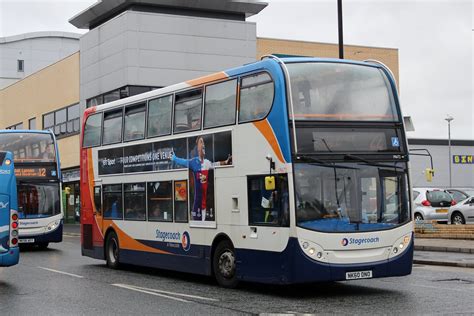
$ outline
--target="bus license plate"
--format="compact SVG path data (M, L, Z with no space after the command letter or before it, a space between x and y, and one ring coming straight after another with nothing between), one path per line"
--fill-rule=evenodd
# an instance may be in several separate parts
M346 280L365 279L372 278L372 271L370 270L366 271L346 272Z
M448 209L438 209L437 208L436 213L448 213Z
M35 242L34 239L19 239L19 243L33 243Z

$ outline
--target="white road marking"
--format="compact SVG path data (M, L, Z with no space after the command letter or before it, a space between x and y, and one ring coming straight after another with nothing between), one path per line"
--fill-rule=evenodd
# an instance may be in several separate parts
M52 272L58 273L61 274L67 275L78 278L85 278L82 276L74 274L61 271L48 268L38 266L38 268Z
M167 295L160 294L155 292L144 290L131 286L123 284L112 284L112 286L114 286L122 288L148 294L170 299L186 303L190 303L190 301L174 297Z
M135 286L132 287L143 290L149 291L166 294L184 297L210 301L218 301L220 300L216 299L205 297L200 296L192 295L181 293L166 291L154 289L146 288Z

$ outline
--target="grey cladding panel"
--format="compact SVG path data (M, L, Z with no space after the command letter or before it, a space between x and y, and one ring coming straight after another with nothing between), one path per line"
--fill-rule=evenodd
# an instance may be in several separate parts
M245 40L247 37L246 22L233 21L229 21L214 19L172 16L159 14L141 13L137 21L138 25L138 30L141 32L149 32L171 34L189 35L215 37L221 38L240 39Z
M179 35L152 33L142 33L144 32L138 34L139 40L139 48L146 50L182 52L217 55L238 56L246 56L255 54L255 46L256 42L218 38Z

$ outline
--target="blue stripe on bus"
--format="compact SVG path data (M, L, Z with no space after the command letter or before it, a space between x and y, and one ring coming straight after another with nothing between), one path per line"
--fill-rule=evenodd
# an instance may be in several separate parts
M304 254L296 238L291 238L284 252L278 252L244 249L236 249L237 273L239 279L245 281L273 284L306 283L345 280L347 272L371 270L374 278L407 275L411 273L413 257L413 241L404 253L392 259L375 262L359 264L330 264L314 261ZM201 245L193 245L196 251L203 254L199 257L159 254L124 249L120 249L120 261L123 263L177 271L205 275L211 275L211 247Z
M286 107L285 81L281 67L278 63L271 59L265 59L265 60L249 65L232 69L225 71L226 74L231 77L235 76L244 75L250 72L261 71L265 70L269 72L273 78L275 85L275 95L273 107L271 113L267 116L268 121L272 128L278 142L284 158L287 163L291 162L291 157L287 106Z

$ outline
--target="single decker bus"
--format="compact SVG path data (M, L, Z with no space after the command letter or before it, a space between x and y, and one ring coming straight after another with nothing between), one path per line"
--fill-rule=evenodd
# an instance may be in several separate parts
M83 255L106 260L108 266L115 268L124 263L214 276L220 285L233 288L240 281L284 284L376 278L409 275L412 269L413 247L413 229L408 147L396 86L392 73L385 65L375 61L352 61L348 60L266 56L261 61L87 109L84 114L81 142L81 238Z
M0 130L0 150L6 150L12 152L15 165L15 172L17 181L19 228L19 244L25 244L36 245L41 248L47 248L50 242L62 242L63 218L61 184L61 174L59 157L56 139L52 131L12 130Z
M16 180L14 170L13 156L10 152L0 151L0 267L11 266L18 264L19 260L18 233L18 224L17 201Z

